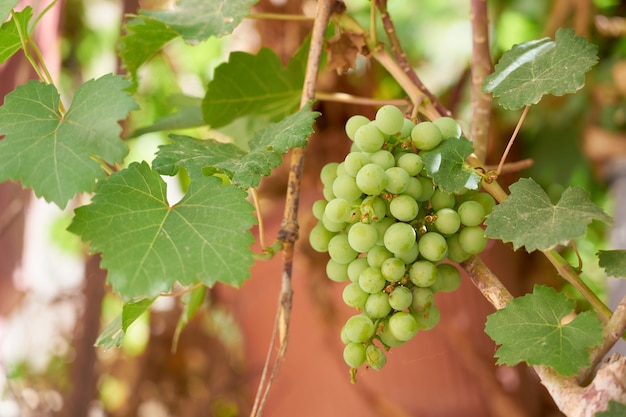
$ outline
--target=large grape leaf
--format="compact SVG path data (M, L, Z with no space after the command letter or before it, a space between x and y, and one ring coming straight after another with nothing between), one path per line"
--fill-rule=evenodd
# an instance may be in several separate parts
M242 52L234 52L230 54L229 61L217 67L214 74L214 79L209 83L202 107L205 120L213 129L227 124L239 117L251 114L269 116L274 121L278 120L294 111L299 105L304 77L304 67L302 63L306 56L307 46L300 49L285 68L278 57L271 49L263 48L255 55Z
M495 353L498 364L514 365L523 361L531 365L544 365L554 368L560 375L574 375L583 366L589 365L589 348L602 343L601 323L593 312L588 311L578 314L572 321L565 324L564 319L573 312L575 303L564 295L556 292L553 288L537 284L532 293L512 300L502 309L488 316L484 331L500 346Z
M516 45L510 50L505 52L495 68L495 72L486 78L483 91L492 93L495 97L499 97L499 102L504 108L515 109L537 103L543 95L550 94L558 96L577 91L584 85L584 75L598 61L597 52L597 46L589 43L582 37L576 36L574 30L561 28L557 31L555 41L545 38Z
M626 404L614 401L609 401L607 410L600 412L595 413L595 417L622 417L626 416Z
M134 302L130 302L123 304L122 313L104 328L95 343L98 346L103 346L104 350L114 347L119 347L123 344L124 337L129 326L137 320L153 303L155 299L151 298L149 299L145 299Z
M249 143L250 151L245 151L230 143L225 143L210 139L202 140L180 135L170 135L174 143L160 146L156 158L153 162L153 167L163 174L170 175L175 175L180 167L184 167L192 179L201 177L208 167L228 175L234 185L244 188L255 187L259 185L262 176L270 174L272 169L282 162L281 156L292 148L305 146L308 137L313 133L313 123L319 113L310 111L309 104L296 113L255 133L254 137Z
M453 138L445 140L436 147L429 151L424 151L420 153L425 165L428 175L432 177L434 182L438 187L447 192L456 193L460 192L463 188L472 189L477 189L480 182L481 178L470 165L465 162L466 158L473 152L473 146L471 142L465 138L462 137L458 139Z
M179 36L177 32L173 30L161 21L144 16L136 16L125 24L126 34L120 38L120 56L125 67L129 72L133 81L136 83L138 69L153 56L166 44L171 40Z
M192 182L184 198L171 207L166 198L166 185L157 172L152 170L146 162L131 164L127 169L113 174L105 181L99 182L91 204L76 209L74 219L68 230L80 235L84 241L91 241L90 252L102 252L101 266L108 270L108 280L125 300L153 297L164 291L169 291L176 280L184 285L192 285L200 281L209 286L219 281L238 286L249 276L249 268L253 261L250 246L254 241L250 229L255 222L252 205L246 200L247 195L244 191L231 186L223 186L220 179L213 177L203 177Z
M24 36L28 36L28 24L33 14L31 6L26 6L23 11L16 12L14 17L0 26L0 64L6 61L15 53L22 48L22 45L18 30L18 26ZM13 3L15 2L10 2L6 5ZM11 8L9 8L10 13Z
M234 29L249 12L250 7L259 0L178 0L172 9L154 11L142 10L141 14L160 20L182 36L188 42L201 42L212 36L220 37L231 33Z
M485 222L486 226L485 235L490 238L500 239L505 242L512 242L516 250L523 246L529 252L536 250L546 250L564 241L583 236L589 223L593 220L598 220L608 223L612 223L612 218L606 214L590 200L587 192L579 187L569 187L563 192L559 201L554 205L545 191L532 179L522 178L510 187L510 196L503 202L496 206Z
M9 179L21 181L24 186L32 187L37 196L41 196L63 208L76 193L93 190L97 179L105 178L105 173L100 164L93 158L98 158L110 164L121 162L128 151L126 144L119 139L121 128L117 121L125 119L130 111L138 107L125 89L130 84L120 76L106 75L98 79L89 81L78 88L68 110L64 113L60 108L59 94L53 85L33 81L18 87L6 96L4 105L0 109L0 135L6 136L0 143L0 182Z
M4 22L9 15L12 9L18 4L19 0L0 0L0 22Z
M616 277L626 278L626 250L600 250L598 252L599 262L599 266L605 269L606 273L611 276Z

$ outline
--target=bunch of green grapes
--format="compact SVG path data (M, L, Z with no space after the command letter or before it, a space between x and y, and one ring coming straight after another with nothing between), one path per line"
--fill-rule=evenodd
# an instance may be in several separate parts
M419 151L433 149L445 140L457 140L461 134L461 128L455 120L447 117L415 124L395 106L387 105L379 109L374 120L358 115L351 117L345 127L347 135L354 142L351 151L342 163L328 163L321 171L324 199L314 202L313 212L318 221L309 234L310 245L317 251L331 255L325 270L332 281L347 282L343 292L343 299L346 304L357 309L358 313L348 319L340 334L345 346L343 355L354 379L357 368L364 364L379 371L386 363L385 350L401 345L414 337L419 331L433 328L439 320L439 312L434 299L435 292L450 292L460 287L461 275L457 267L443 261L462 262L485 248L486 241L481 224L496 202L488 194L467 191L459 195L450 194L436 187L427 175Z

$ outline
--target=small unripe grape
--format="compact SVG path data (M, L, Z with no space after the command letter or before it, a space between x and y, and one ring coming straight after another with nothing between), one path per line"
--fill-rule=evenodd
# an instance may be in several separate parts
M449 193L437 188L433 194L431 198L431 204L434 211L437 211L444 208L454 208L456 201L454 194Z
M395 165L405 170L409 175L409 176L413 177L417 175L421 172L424 167L424 163L419 155L411 152L400 155Z
M369 267L360 273L358 281L359 286L366 292L370 294L378 293L384 289L386 284L386 281L382 275L380 269L375 267Z
M397 282L401 280L405 275L406 271L406 266L404 262L400 259L395 257L386 259L381 266L381 272L383 276L387 281L392 282Z
M364 311L370 318L374 319L386 317L390 313L392 309L390 305L389 298L389 294L381 291L376 293L370 294L365 304Z
M373 336L375 329L374 323L370 318L363 314L359 314L351 317L348 319L344 327L346 337L351 341L357 343L363 342L369 340Z
M413 296L411 290L404 286L396 286L393 290L388 296L388 300L391 307L395 310L403 310L407 309L411 305Z
M361 289L357 282L352 282L343 289L342 298L345 304L351 307L363 310L366 302L370 294Z
M417 124L412 130L411 134L412 142L417 149L425 151L435 148L443 139L442 133L434 123L425 121Z
M390 203L389 210L392 216L399 220L404 222L408 222L416 218L419 211L419 207L415 199L407 195L398 195L392 199Z
M412 120L405 118L404 117L403 124L403 125L400 131L399 136L401 138L406 138L410 137L411 133L412 130L415 125L415 124Z
M335 198L327 203L324 214L330 221L338 223L345 222L349 219L351 211L352 206L349 202L343 199L339 198Z
M479 226L472 227L467 227L462 230L459 234L459 244L462 249L468 253L473 255L481 253L486 247L487 240L484 234L484 230Z
M442 135L443 139L454 138L460 138L462 131L460 126L457 121L452 118L448 117L441 117L432 121L439 129Z
M362 258L357 258L348 264L347 272L349 279L353 282L357 282L360 275L362 271L368 268L369 266L365 257L360 257Z
M336 234L326 229L321 222L318 222L312 229L309 234L309 242L311 246L315 251L320 252L327 252L329 243L333 236Z
M395 159L392 153L386 150L380 150L370 155L370 162L374 164L378 165L385 170L395 166Z
M496 202L494 198L490 195L486 193L478 193L473 196L472 195L472 200L479 202L483 207L485 210L485 214L488 215L492 212L493 208L496 204Z
M421 330L428 330L434 328L438 323L440 319L440 312L438 308L434 303L428 310L414 312L413 314L416 320L418 328Z
M436 217L434 224L438 231L442 234L446 235L450 235L455 233L460 229L461 221L460 214L456 211L450 208L444 208L439 210L435 213Z
M324 214L321 222L326 229L332 232L339 232L343 230L346 226L346 222L335 222L331 220Z
M419 198L415 199L420 202L421 202L429 200L433 195L435 191L435 188L431 178L423 177L419 176L418 179L420 182L422 186L422 193Z
M392 334L389 328L389 319L381 321L380 327L381 331L378 332L378 337L383 344L388 347L396 347L400 346L406 342L398 339Z
M344 161L345 165L346 173L355 178L360 169L365 165L370 162L369 155L365 152L352 152L347 155L346 156Z
M411 248L408 251L400 253L394 253L394 256L402 260L405 264L409 265L416 261L419 255L419 247L416 241Z
M393 105L383 105L377 112L375 118L376 125L381 132L387 135L395 135L403 128L404 117L402 111Z
M360 115L354 115L348 119L345 125L345 130L348 137L354 142L354 137L356 130L360 127L370 123L370 121L367 117Z
M395 312L389 319L389 327L390 331L394 337L401 341L407 341L413 338L417 334L418 330L417 321L410 313L406 312Z
M471 255L462 248L459 243L459 234L457 233L447 238L446 240L448 247L448 259L453 262L460 263L466 261Z
M337 176L337 166L340 164L336 162L332 162L325 165L322 169L320 173L320 178L323 185L331 185Z
M352 368L357 368L361 366L365 362L366 358L366 349L364 343L356 343L352 342L347 344L344 348L343 354L344 362Z
M323 199L320 199L315 201L312 206L312 210L313 214L316 219L321 220L323 216L325 208L327 204L327 200Z
M385 138L383 134L374 123L371 122L360 127L355 131L354 138L354 142L362 151L371 153L380 150L384 144Z
M410 177L408 182L407 187L402 194L408 195L417 201L421 201L420 198L422 194L423 190L422 189L422 185L418 178L414 177Z
M359 189L364 193L370 195L378 195L384 190L387 181L387 177L383 168L376 164L371 163L362 167L357 174L356 179L356 183Z
M384 235L384 245L391 253L402 253L407 251L412 247L416 240L416 233L412 226L406 223L393 223L387 230Z
M446 239L438 233L434 232L428 232L421 236L418 242L419 252L421 256L427 260L434 262L438 262L444 259L447 255L448 249Z
M479 202L470 200L461 204L458 208L458 212L460 219L461 223L466 226L476 226L480 225L483 221L485 217L485 211L483 206Z
M438 278L436 282L430 287L434 292L450 292L454 291L460 287L461 281L461 274L457 267L453 265L445 263L437 265L438 273Z
M348 264L338 264L334 259L329 259L326 266L326 273L328 278L336 282L343 282L348 280L347 270Z
M380 268L385 260L393 257L393 254L389 251L383 246L376 246L370 250L367 254L367 262L371 267Z
M351 247L356 251L361 253L365 253L375 246L378 239L378 233L375 227L371 224L362 223L358 222L351 227L348 233L348 240Z
M368 223L373 223L378 222L384 219L386 215L387 207L385 201L381 198L377 196L367 196L362 202L360 208L361 213L363 217L362 221Z
M368 366L375 370L379 370L383 368L386 363L386 357L383 351L378 347L372 344L369 344L366 349L366 359Z
M438 276L438 272L435 265L431 262L426 260L421 260L413 263L409 270L409 277L412 283L419 287L428 287L432 285L437 280Z
M350 245L346 234L339 234L332 237L328 245L328 252L332 260L333 259L339 263L345 264L349 263L356 258L358 254Z
M415 312L420 311L424 311L430 309L434 302L434 297L432 289L427 287L414 287L411 289L412 297L412 302L410 307L411 311Z
M390 217L384 217L383 219L375 223L374 224L378 232L379 240L378 238L377 245L382 246L384 246L384 235L387 230L391 225L395 223L394 219Z
M399 194L405 191L408 186L408 184L410 177L408 173L402 168L398 167L391 167L385 171L387 178L387 183L385 189L393 194Z

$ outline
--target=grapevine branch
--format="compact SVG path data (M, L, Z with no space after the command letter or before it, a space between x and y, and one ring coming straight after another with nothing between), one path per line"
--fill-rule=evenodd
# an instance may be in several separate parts
M254 404L251 413L251 417L261 416L273 382L283 360L287 349L293 296L292 277L294 246L298 238L299 230L297 215L299 204L303 163L306 148L297 148L293 150L288 181L288 187L282 225L277 238L283 245L283 270L281 276L281 287L276 315L269 348ZM300 105L301 108L314 99L317 79L325 32L328 22L336 4L337 0L320 0L317 6L306 70ZM276 341L278 342L278 351L270 371L270 364L273 348Z

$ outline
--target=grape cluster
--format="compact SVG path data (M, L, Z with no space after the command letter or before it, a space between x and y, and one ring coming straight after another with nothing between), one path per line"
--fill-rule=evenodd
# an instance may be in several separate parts
M433 149L444 140L455 140L461 136L461 128L454 119L445 117L416 124L408 118L395 106L388 105L379 108L374 121L360 115L353 116L346 122L345 131L354 144L342 163L328 163L321 171L324 199L315 201L312 214L319 220L309 234L310 245L318 252L328 252L330 257L325 270L332 281L348 282L343 292L343 299L346 304L357 309L359 313L349 318L340 333L345 346L343 355L354 379L357 368L364 364L379 371L386 363L385 350L401 345L415 336L419 330L428 330L439 322L439 311L434 301L433 293L453 291L459 287L462 276L456 267L443 261L461 262L485 249L486 241L481 224L495 203L490 195L467 190L459 196L440 190L427 175L419 151Z

